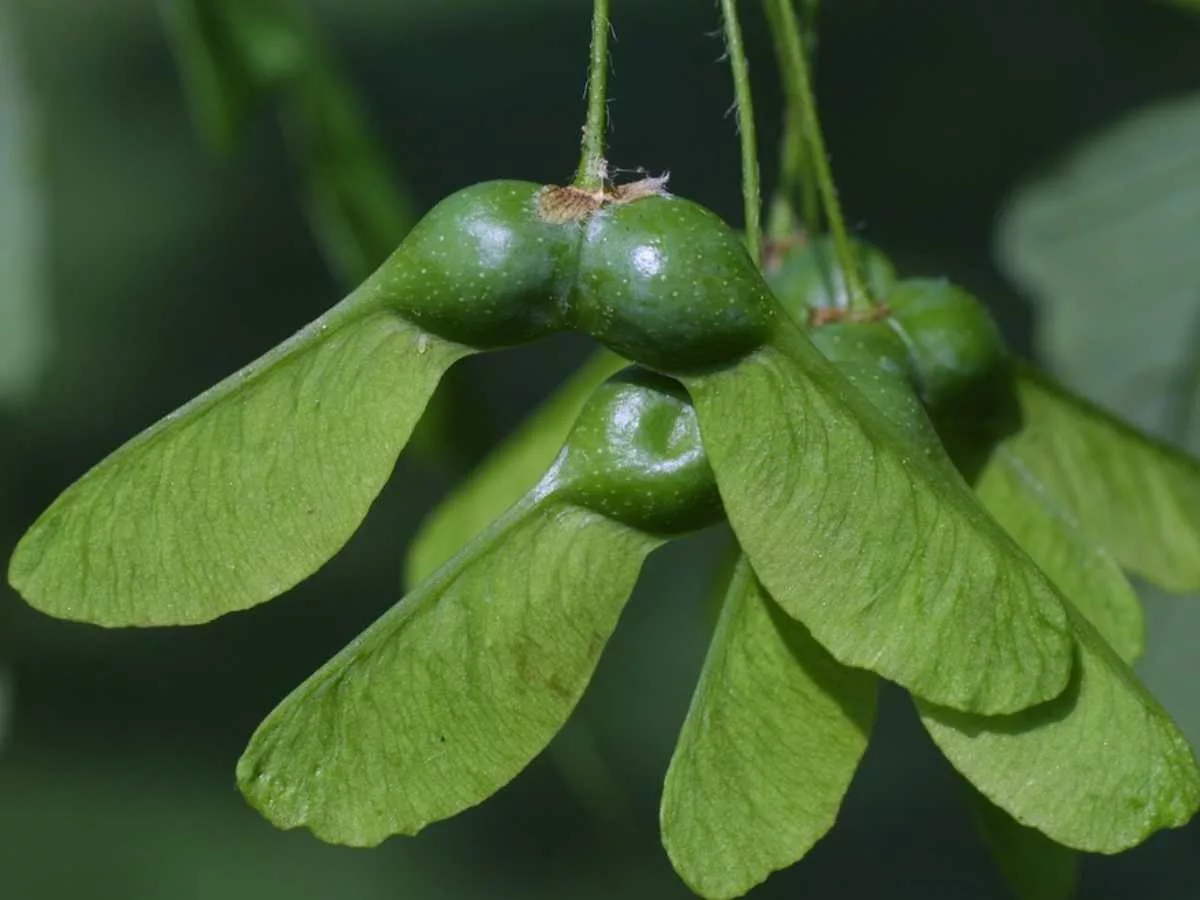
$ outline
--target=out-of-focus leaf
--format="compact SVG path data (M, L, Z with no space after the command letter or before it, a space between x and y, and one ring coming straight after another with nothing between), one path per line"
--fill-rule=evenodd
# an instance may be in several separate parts
M999 264L1035 300L1040 312L1039 353L1067 385L1116 410L1122 417L1160 435L1172 408L1180 363L1194 356L1200 310L1200 254L1196 250L1200 224L1200 95L1193 94L1142 110L1094 136L1055 169L1017 194L1000 221L996 244Z
M279 827L306 826L325 841L371 846L394 834L414 834L426 825L481 802L516 776L561 728L580 697L631 592L644 559L662 540L535 491L295 690L260 726L238 766L238 783L249 801Z
M1158 830L1185 825L1200 807L1200 774L1192 750L1168 715L1088 621L1070 608L1079 652L1071 686L1060 698L1010 716L988 717L942 709L918 699L917 705L926 728L955 768L990 800L1022 824L1035 828L1062 845L1089 852L1116 853L1137 845Z
M35 523L18 544L9 568L10 583L34 606L58 617L110 625L193 624L261 603L285 591L325 563L352 536L387 477L444 370L470 350L424 333L382 306L369 284L282 344L132 439L68 488Z
M1176 380L1176 402L1169 419L1168 437L1177 445L1187 448L1193 453L1200 452L1200 311L1198 311L1191 354L1181 364Z
M722 613L666 778L660 816L664 845L680 877L697 893L712 900L740 896L774 872L799 860L832 826L866 746L875 711L876 679L871 673L839 665L799 624L774 607L743 556L727 589Z
M541 407L515 432L433 512L410 549L407 564L407 581L411 586L419 584L537 483L553 461L583 406L596 387L628 363L609 351L600 351L592 357Z
M40 167L36 164L36 126L34 104L23 75L17 34L12 27L8 7L0 5L0 406L22 400L34 387L44 365L50 341L50 326L47 308L48 294L45 278L45 216Z
M0 665L0 753L7 740L10 729L13 711L13 685L10 669Z
M731 525L763 584L782 607L805 624L816 639L844 664L870 669L944 705L992 712L1013 711L1057 696L1068 683L1072 662L1070 632L1057 590L980 506L952 467L940 468L861 394L794 328L781 326L775 341L725 370L685 377Z
M1051 840L1037 830L1020 824L967 784L964 791L972 817L1015 900L1069 900L1075 893L1078 870L1078 857L1075 852Z

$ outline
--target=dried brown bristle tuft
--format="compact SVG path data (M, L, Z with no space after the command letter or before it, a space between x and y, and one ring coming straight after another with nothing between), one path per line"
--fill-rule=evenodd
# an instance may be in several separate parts
M840 307L815 307L808 310L808 324L812 327L818 327L829 324L845 322L858 323L869 323L883 320L892 313L888 306L882 304L872 307L868 310L852 310Z
M620 204L630 203L643 198L663 194L669 178L669 172L660 176L648 177L622 185L615 186L608 194L606 198L609 203Z
M600 208L604 202L604 194L600 192L591 192L572 186L547 185L538 195L538 214L544 221L555 224L564 224L582 220Z
M554 224L566 224L581 221L606 205L628 204L647 197L664 194L669 175L665 174L661 176L648 177L626 184L607 187L598 191L590 191L574 186L546 185L538 195L538 213L542 220Z

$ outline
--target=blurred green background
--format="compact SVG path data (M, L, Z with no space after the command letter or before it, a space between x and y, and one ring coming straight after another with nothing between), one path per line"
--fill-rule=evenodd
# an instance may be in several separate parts
M327 847L302 833L277 833L240 801L232 767L254 725L287 691L396 599L404 549L423 515L452 484L453 465L435 469L406 458L354 541L320 573L275 603L195 629L116 632L46 620L0 589L0 899L96 898L687 898L657 840L658 789L706 646L705 592L721 536L704 534L654 557L578 715L584 723L560 737L572 778L542 759L485 806L370 852ZM340 290L312 240L276 121L260 116L237 154L223 161L208 154L192 128L155 4L130 0L0 0L0 549L5 557L22 529L70 481L135 432L331 306ZM825 0L818 79L828 141L846 209L857 230L891 254L904 274L948 274L987 298L1019 348L1053 354L1056 346L1035 340L1037 277L1005 281L996 260L1017 271L1029 245L992 232L1015 189L1107 124L1146 105L1200 90L1200 20L1164 4L1126 0ZM586 0L309 0L304 4L357 89L420 210L459 186L498 176L562 182L576 165L590 5ZM772 879L755 897L1002 898L1005 891L958 804L957 785L918 727L907 698L891 692L838 827L801 865ZM610 159L618 166L671 170L671 188L740 223L737 147L716 5L708 0L617 0ZM498 441L588 350L582 340L567 340L467 361L461 381L478 449ZM1200 826L1192 825L1118 858L1085 860L1081 897L1200 898ZM1145 676L1194 741L1200 744L1199 604L1152 596ZM764 24L750 1L744 4L768 176L773 172L780 103ZM1135 414L1162 386L1135 380L1104 400ZM1151 334L1112 354L1175 366ZM1190 301L1200 310L1200 278L1193 263ZM1184 219L1196 247L1200 212Z

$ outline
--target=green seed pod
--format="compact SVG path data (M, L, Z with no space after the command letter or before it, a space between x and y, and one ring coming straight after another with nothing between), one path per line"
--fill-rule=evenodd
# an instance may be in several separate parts
M924 403L946 449L968 481L973 479L985 463L991 447L1019 425L1019 412L1012 388L1011 363L998 328L986 308L969 293L943 280L913 280L900 281L887 298L893 323L907 343Z
M576 284L568 304L573 325L625 357L659 371L681 372L732 361L761 345L768 337L777 311L774 299L738 236L714 214L690 201L667 195L656 195L598 209L584 221Z
M1008 357L1000 331L985 306L969 293L945 280L911 279L898 282L886 298L894 321L908 345L923 400L934 411L957 406L977 396L1006 366Z
M561 327L554 295L558 277L572 253L576 238L568 229L546 222L538 215L537 198L542 186L518 181L492 181L471 186L446 197L417 224L395 252L368 281L366 289L378 293L382 304L401 311L407 319L438 336L480 349L490 349L529 342Z
M826 235L784 249L768 261L765 271L766 279L789 314L801 321L807 318L807 309L846 306L849 299L842 271L838 264L832 240ZM871 297L880 300L888 296L896 280L895 270L890 260L875 247L860 241L852 241L852 247L857 257L860 269L866 275L866 287Z
M869 322L832 322L812 329L809 334L813 343L865 397L884 414L912 443L932 453L938 446L937 437L922 407L914 385L915 377L906 344L894 328L885 320Z
M684 389L673 380L633 366L598 387L579 416L563 450L547 478L550 488L571 501L642 531L665 535L685 533L716 523L722 514L715 480L703 448L696 416Z

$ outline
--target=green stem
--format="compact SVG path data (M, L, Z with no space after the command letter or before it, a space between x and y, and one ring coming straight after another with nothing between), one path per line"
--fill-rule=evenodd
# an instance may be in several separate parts
M806 69L810 85L815 81L816 71L817 30L819 11L819 0L801 0L801 25L804 44ZM815 165L806 152L802 174L803 209L806 217L811 214L812 228L817 229L821 228L819 192Z
M820 231L821 226L820 197L817 181L816 167L812 161L803 138L803 126L798 116L789 116L788 128L796 133L792 141L797 146L794 151L796 158L793 163L795 171L790 180L792 184L798 184L798 192L801 198L801 212L804 225L812 232Z
M797 109L808 145L808 149L835 248L835 253L847 287L848 307L853 310L869 310L874 304L866 289L848 235L828 160L809 74L805 48L800 24L791 0L768 0L768 9L783 52L781 64L788 89L789 102Z
M800 0L801 6L801 23L802 31L805 41L805 48L810 66L816 66L812 58L815 54L817 45L816 31L819 12L819 0ZM810 69L810 78L812 74Z
M587 93L588 100L586 124L583 131L581 159L574 186L593 192L603 190L607 173L607 165L604 155L606 128L609 20L609 0L594 0L589 71Z
M628 838L637 826L637 820L629 794L617 772L605 756L587 717L577 710L547 748L547 753L567 788L568 792L583 808L597 833L604 839L617 843Z
M820 230L820 204L816 173L804 135L803 118L797 104L788 103L785 111L783 136L781 141L779 186L776 192L776 203L780 208L778 218L781 227L788 225L795 228L794 215L784 215L786 209L794 210L798 198L802 224L808 231L814 233ZM816 45L816 26L820 0L801 0L801 21L810 68L811 79ZM766 12L771 27L781 78L786 69L786 46L783 40L783 25L775 7L767 3ZM773 230L774 237L784 236Z
M761 197L756 132L748 64L734 0L721 0L727 46L734 83L741 148L746 244L755 263L762 264Z

